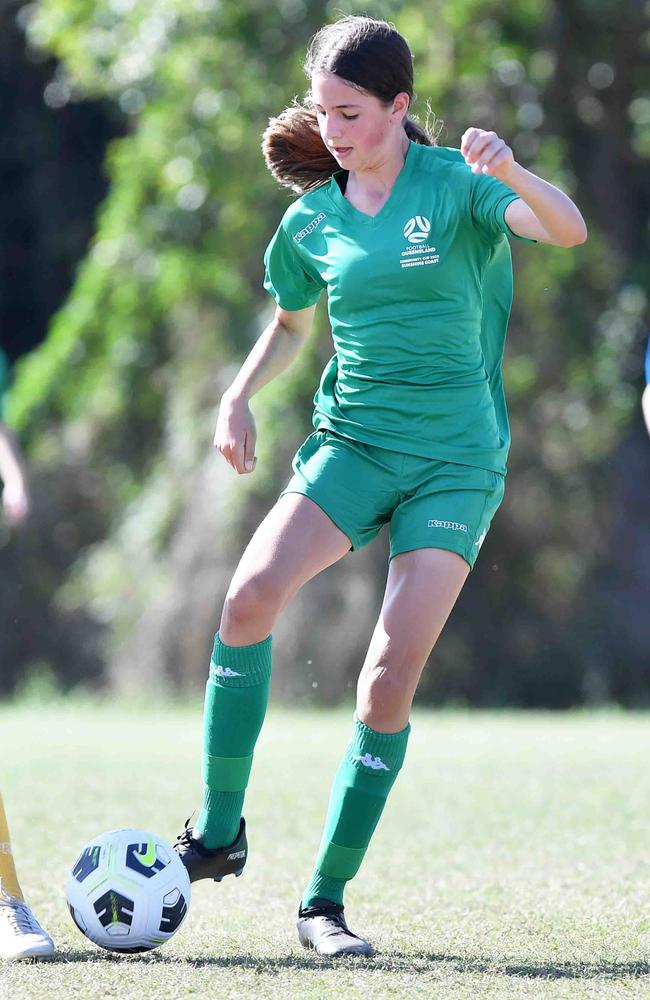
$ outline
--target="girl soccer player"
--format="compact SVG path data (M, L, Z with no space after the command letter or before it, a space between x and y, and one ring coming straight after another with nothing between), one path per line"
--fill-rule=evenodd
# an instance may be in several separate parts
M277 303L275 314L221 400L214 445L240 475L254 470L256 429L249 402L254 393L288 367L311 332L316 300L326 288L335 353L325 370L315 399L314 430L294 456L294 475L246 548L228 591L212 656L204 713L203 806L193 829L187 825L176 846L193 880L241 873L247 852L242 806L255 744L266 710L271 669L271 632L277 616L304 583L390 525L390 565L383 604L359 678L353 733L334 781L321 846L298 913L300 943L322 955L370 954L370 944L349 930L343 915L344 886L357 873L406 752L411 703L424 665L472 567L503 494L509 434L500 368L513 288L508 236L571 248L587 238L581 212L565 194L516 163L509 147L493 132L471 126L463 135L460 150L436 148L430 136L407 116L413 93L412 57L405 39L388 23L354 15L321 29L312 41L305 66L312 85L307 107L293 106L271 122L265 137L265 157L276 179L305 194L289 207L267 250L265 286Z

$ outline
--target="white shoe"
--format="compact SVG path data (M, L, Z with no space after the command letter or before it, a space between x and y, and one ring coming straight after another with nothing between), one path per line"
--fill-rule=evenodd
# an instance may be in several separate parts
M26 903L8 895L5 891L0 889L0 956L6 961L12 961L50 958L54 952L53 941L40 925Z

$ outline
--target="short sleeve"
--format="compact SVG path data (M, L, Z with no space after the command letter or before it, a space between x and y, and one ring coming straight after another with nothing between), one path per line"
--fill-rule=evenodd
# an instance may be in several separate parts
M306 308L314 304L320 296L323 286L309 271L301 259L295 246L281 224L267 248L264 256L265 272L264 287L270 293L281 308L288 310L298 310Z
M535 243L538 241L520 236L511 229L505 220L505 212L508 205L519 197L512 189L496 178L488 175L470 173L470 209L474 223L487 239L493 239L502 233L524 242Z

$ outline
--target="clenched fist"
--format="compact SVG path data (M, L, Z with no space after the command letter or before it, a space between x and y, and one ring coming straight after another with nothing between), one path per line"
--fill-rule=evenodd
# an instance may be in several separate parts
M493 176L506 183L515 165L513 153L510 147L494 131L486 131L476 127L470 127L465 132L462 137L460 150L467 164L471 166L472 172Z

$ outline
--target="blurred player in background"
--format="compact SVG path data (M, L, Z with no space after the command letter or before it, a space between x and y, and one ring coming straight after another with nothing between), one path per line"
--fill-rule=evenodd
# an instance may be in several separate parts
M2 494L2 509L5 521L11 527L17 526L27 517L30 507L27 479L24 464L17 441L4 421L3 400L7 384L8 370L7 358L0 348L0 479L3 485Z
M649 338L646 351L645 362L645 378L646 384L642 398L642 406L643 414L648 434L650 434L650 338Z
M0 956L6 961L48 958L54 953L53 941L40 925L24 899L16 871L10 842L9 831L2 798L0 794Z
M0 957L7 961L47 958L54 953L53 941L40 925L24 899L17 875L12 852L9 831L2 798L0 793ZM2 401L7 382L8 367L6 357L0 349L0 479L3 485L2 496L2 513L7 524L11 527L16 527L26 519L30 509L30 502L24 463L16 439L4 422Z

